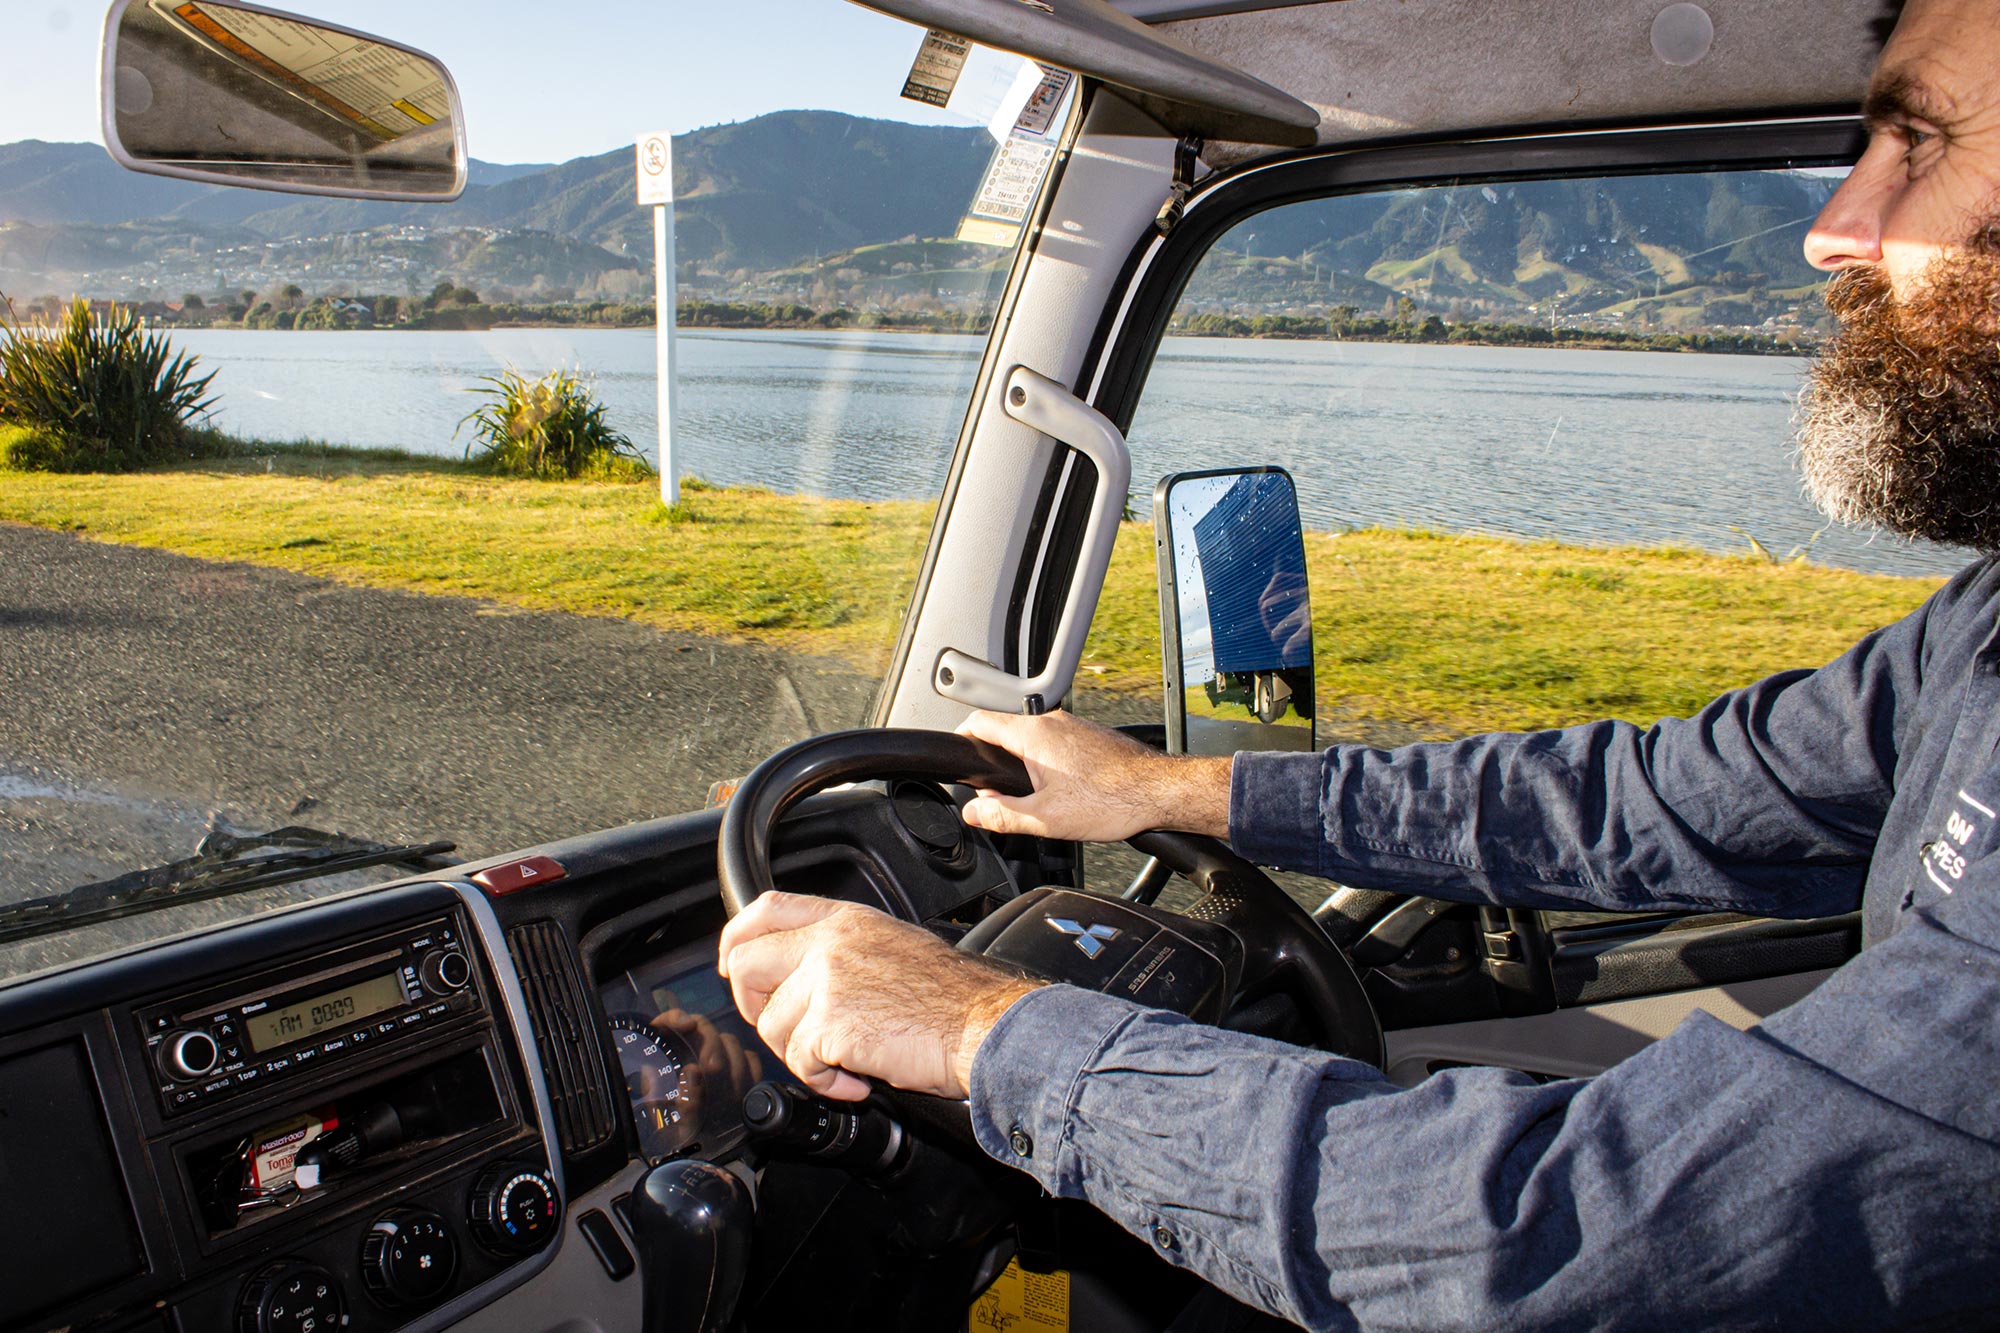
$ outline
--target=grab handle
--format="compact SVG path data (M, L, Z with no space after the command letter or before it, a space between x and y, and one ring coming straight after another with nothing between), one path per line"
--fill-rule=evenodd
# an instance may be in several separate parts
M1129 450L1121 432L1101 413L1081 401L1063 385L1024 366L1016 366L1007 378L1005 409L1010 417L1079 452L1096 467L1097 482L1078 560L1044 668L1035 676L1023 678L956 649L942 650L933 669L933 688L943 697L968 706L998 711L1038 713L1062 700L1073 680L1128 500L1131 466Z

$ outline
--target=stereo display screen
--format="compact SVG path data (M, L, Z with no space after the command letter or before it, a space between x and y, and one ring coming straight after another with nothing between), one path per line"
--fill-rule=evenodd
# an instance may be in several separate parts
M252 1050L259 1053L310 1038L328 1030L343 1029L358 1021L402 1005L406 1001L401 983L395 973L387 973L304 999L285 1007L247 1016L244 1021Z

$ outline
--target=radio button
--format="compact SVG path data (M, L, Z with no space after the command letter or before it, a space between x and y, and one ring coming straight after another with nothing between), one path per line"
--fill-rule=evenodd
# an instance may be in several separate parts
M295 1064L303 1064L316 1057L319 1053L318 1047L306 1046L298 1049L292 1053L291 1058Z
M264 1069L267 1074L275 1075L283 1072L291 1066L293 1060L289 1057L278 1057L265 1062Z
M204 1031L179 1031L168 1037L162 1046L162 1068L169 1078L176 1081L201 1078L214 1071L220 1062L221 1052L217 1042Z
M233 1078L225 1077L202 1085L201 1091L205 1095L213 1095L231 1088L234 1082Z
M326 1040L319 1048L321 1054L332 1055L347 1048L348 1042L345 1037Z
M413 1011L402 1016L400 1020L401 1025L405 1027L411 1026L422 1022L425 1015L420 1011Z
M395 1018L376 1023L375 1031L377 1035L384 1036L393 1035L398 1029L398 1024Z
M426 954L420 962L420 976L426 991L434 995L460 990L471 980L471 968L465 954L455 949L441 949Z

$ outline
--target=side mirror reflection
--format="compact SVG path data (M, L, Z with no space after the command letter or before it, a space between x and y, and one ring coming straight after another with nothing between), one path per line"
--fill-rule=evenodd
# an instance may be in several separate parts
M459 96L447 70L432 58L393 42L236 0L117 0L106 21L102 95L105 142L113 157L128 169L182 179L308 194L444 202L463 192L468 164Z
M1302 529L1293 482L1284 470L1272 468L1174 474L1162 479L1155 491L1154 514L1158 555L1168 749L1175 753L1227 754L1243 749L1310 750L1316 748L1312 632Z

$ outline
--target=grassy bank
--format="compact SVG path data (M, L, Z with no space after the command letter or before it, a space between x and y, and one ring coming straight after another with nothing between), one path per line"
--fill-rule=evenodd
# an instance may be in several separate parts
M517 607L610 616L843 657L870 671L887 662L933 516L930 503L836 501L690 486L678 511L663 508L652 485L499 480L452 461L294 445L125 476L0 473L0 518L208 558L251 561L351 583L482 598ZM1916 606L1937 583L1682 551L1591 548L1409 531L1367 530L1307 538L1324 718L1390 721L1425 736L1553 725L1609 714L1642 722L1694 709L1720 691L1781 668L1816 665ZM1081 685L1157 695L1160 680L1151 529L1133 523L1122 535L1089 644Z
M155 547L204 558L244 560L358 584L484 598L525 608L627 617L665 628L745 636L872 661L900 621L929 524L930 505L780 499L762 491L689 489L676 512L660 505L656 484L492 478L463 463L375 452L363 455L306 446L125 476L7 473L0 477L0 519L79 531L95 538Z

